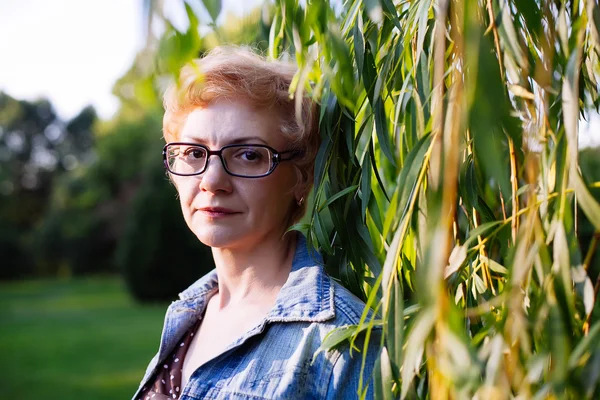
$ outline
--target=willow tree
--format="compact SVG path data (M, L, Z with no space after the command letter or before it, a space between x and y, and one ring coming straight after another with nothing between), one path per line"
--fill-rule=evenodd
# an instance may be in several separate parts
M600 9L597 1L487 0L347 0L343 2L278 0L271 6L271 20L263 13L262 24L270 24L268 56L279 57L284 50L293 56L300 67L290 94L298 99L309 94L319 101L322 144L317 157L312 205L304 222L293 228L306 232L311 243L324 253L328 271L376 310L377 319L363 317L360 325L329 335L325 348L364 334L368 340L375 325L384 327L375 380L377 398L591 398L600 396L600 324L597 297L600 281L590 266L600 235L600 206L589 191L600 183L587 181L578 168L578 123L584 110L600 108ZM197 37L196 1L184 1L191 24L186 33L173 36L177 46L162 46L161 61L175 60L169 69L176 73L181 63L193 56L187 39ZM593 225L597 236L586 249L578 241L578 220ZM212 20L216 21L222 7L219 0L202 0Z
M334 9L324 0L305 2L279 1L271 29L269 55L277 58L281 49L292 49L300 68L294 89L297 98L308 91L322 103L320 117L323 142L317 158L313 206L306 224L295 228L306 230L312 243L327 254L327 267L382 317L371 321L364 316L360 326L331 334L326 346L349 340L379 324L385 328L381 354L375 374L378 398L590 398L600 395L600 323L593 316L600 281L592 282L588 268L598 241L582 249L577 240L577 212L600 232L600 206L589 191L600 184L586 181L578 169L578 123L585 108L599 108L600 9L597 1L469 0L348 0Z

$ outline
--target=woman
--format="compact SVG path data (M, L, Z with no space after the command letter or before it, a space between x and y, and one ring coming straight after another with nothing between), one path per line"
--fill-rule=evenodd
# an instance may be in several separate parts
M316 108L309 99L302 99L301 118L296 118L294 101L288 93L295 70L291 65L278 61L268 61L250 51L238 48L219 48L182 69L179 86L172 86L165 95L164 135L167 142L163 154L166 166L178 193L185 222L200 241L212 248L216 268L183 292L167 311L159 352L150 363L135 399L335 399L357 398L362 360L366 356L362 386L369 385L368 397L372 396L371 372L378 352L379 337L376 330L366 355L358 341L359 351L350 352L348 345L316 354L325 336L335 328L357 323L366 305L324 273L319 255L308 251L305 238L297 232L286 232L305 212L305 200L312 183L313 165L319 142Z

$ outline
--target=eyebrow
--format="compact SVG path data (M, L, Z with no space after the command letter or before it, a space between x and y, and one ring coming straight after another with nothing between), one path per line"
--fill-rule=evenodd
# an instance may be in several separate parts
M230 141L227 141L225 145L234 144L250 144L250 142L254 142L257 141L261 142L266 145L269 145L265 140L259 137L255 136L249 136L247 137L242 137L234 139ZM193 137L183 137L180 139L185 140L189 140L197 143L206 145L206 142L204 140Z
M228 143L231 144L237 144L242 143L255 141L259 141L263 143L264 144L268 144L266 141L260 138L255 136L250 136L252 137L246 137L235 139Z

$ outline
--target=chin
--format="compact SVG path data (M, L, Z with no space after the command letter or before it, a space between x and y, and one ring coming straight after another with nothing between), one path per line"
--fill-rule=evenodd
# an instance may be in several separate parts
M246 238L250 236L244 227L243 221L237 220L238 221L220 220L213 220L206 218L200 214L194 214L185 222L188 222L188 227L201 243L213 248L218 248L235 247Z
M197 229L192 229L198 239L204 244L213 248L227 248L238 247L249 240L252 235L244 234L243 229L228 229L220 227L215 229L204 227Z

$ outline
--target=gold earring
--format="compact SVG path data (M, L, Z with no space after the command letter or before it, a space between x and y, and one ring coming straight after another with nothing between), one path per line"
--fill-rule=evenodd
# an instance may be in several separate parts
M297 205L299 206L303 206L302 205L304 202L304 197L301 198L301 199L297 201Z

